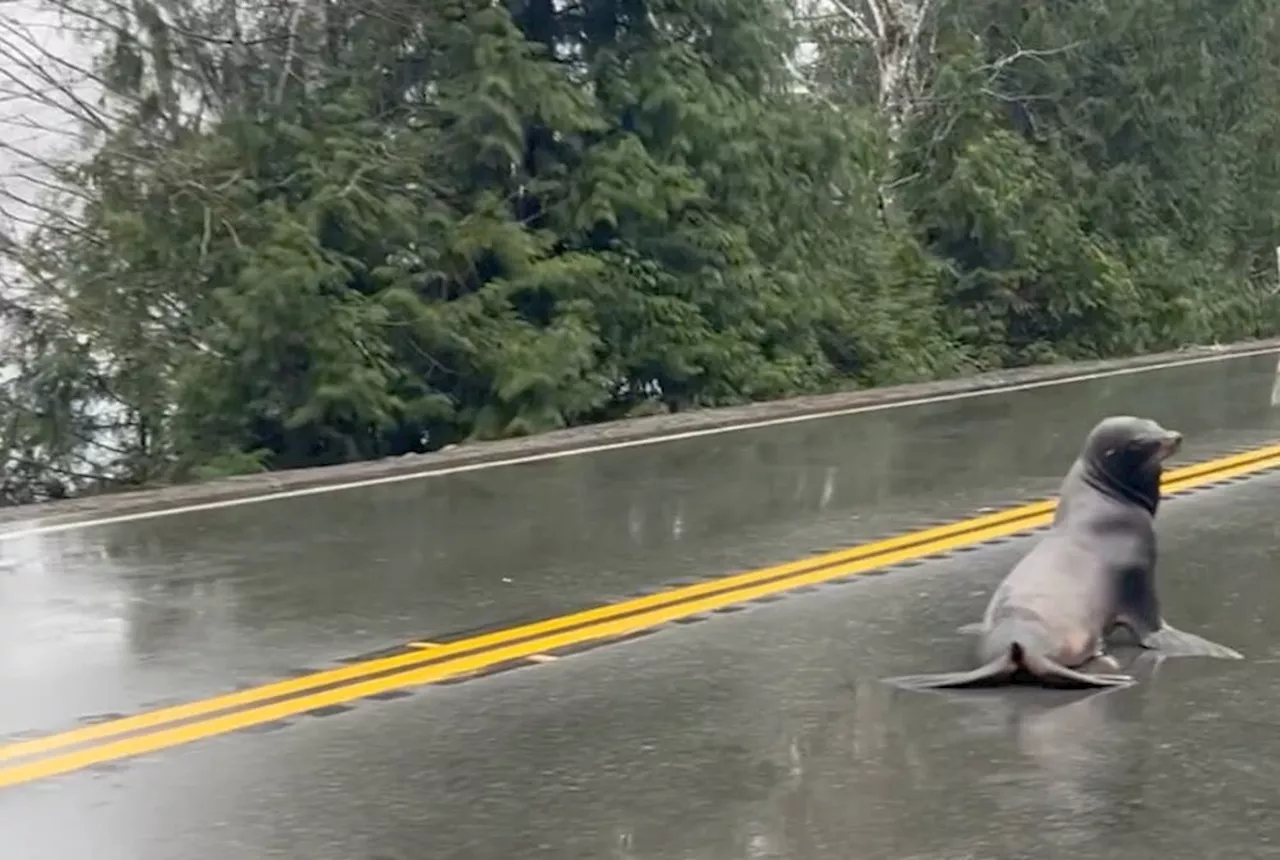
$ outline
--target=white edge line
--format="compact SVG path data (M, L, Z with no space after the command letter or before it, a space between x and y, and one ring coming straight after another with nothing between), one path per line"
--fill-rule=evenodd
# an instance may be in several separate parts
M377 477L220 500L27 528L0 533L0 542L169 516L209 511L254 504L425 479L640 447L762 428L996 395L1236 359L1279 353L1280 345L1247 351L1212 355L1002 386L810 413L691 430L508 458Z

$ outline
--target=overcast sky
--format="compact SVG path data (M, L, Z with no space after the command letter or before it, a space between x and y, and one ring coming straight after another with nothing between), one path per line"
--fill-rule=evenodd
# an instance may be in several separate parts
M89 67L93 58L85 45L78 44L48 3L37 0L0 0L0 210L9 229L22 227L13 220L32 217L21 201L32 200L39 190L30 180L42 176L39 167L30 160L68 154L74 151L77 129L67 111L58 107L69 103L69 97L58 90L60 86L71 88L82 97L94 98L93 88L75 67Z

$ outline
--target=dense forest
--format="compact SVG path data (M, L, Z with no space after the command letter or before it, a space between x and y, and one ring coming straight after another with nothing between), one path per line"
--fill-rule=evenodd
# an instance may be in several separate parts
M1044 0L333 0L41 0L80 41L88 97L49 85L48 59L5 25L5 86L52 93L83 135L78 156L44 160L35 217L0 234L0 502L392 455L615 418L1274 334L1280 330L1275 248L1280 239L1280 9L1260 0Z

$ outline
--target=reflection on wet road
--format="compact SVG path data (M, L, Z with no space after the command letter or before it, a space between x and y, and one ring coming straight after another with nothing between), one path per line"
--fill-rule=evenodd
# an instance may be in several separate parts
M225 735L131 761L0 791L0 825L17 858L399 860L403 858L966 858L1041 856L1047 846L1075 858L1273 856L1280 759L1269 712L1280 706L1280 581L1273 576L1280 475L1172 500L1160 514L1165 612L1175 624L1243 650L1246 661L1176 660L1137 667L1139 686L1092 697L1047 694L967 696L911 694L875 682L888 674L945 669L963 660L967 640L954 629L979 614L991 587L1027 546L1026 538L666 630L642 640L323 717L304 717L278 730ZM0 665L6 693L0 731L62 728L79 717L170 697L183 700L373 646L518 614L547 615L665 580L765 563L1052 488L1098 412L1145 412L1189 434L1186 459L1279 436L1269 401L1275 359L1249 359L1127 380L938 407L721 438L690 454L683 445L308 500L0 544Z

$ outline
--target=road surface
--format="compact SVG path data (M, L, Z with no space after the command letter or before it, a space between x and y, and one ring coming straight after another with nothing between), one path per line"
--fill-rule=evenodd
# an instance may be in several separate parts
M977 617L992 587L1034 535L831 586L545 663L318 716L301 716L0 789L0 824L15 858L360 858L969 858L1037 856L1056 848L1075 858L1274 856L1280 761L1270 714L1280 703L1280 636L1273 557L1280 478L1273 473L1171 499L1160 515L1166 613L1174 623L1242 649L1247 661L1176 660L1139 668L1140 686L1104 695L950 697L903 693L876 682L885 675L955 667L967 642L954 628ZM1089 425L1106 412L1146 413L1187 434L1186 463L1280 440L1280 418L1269 404L1276 359L1263 357L758 431L296 500L0 542L0 731L13 741L283 677L406 640L446 641L467 631L564 613L685 580L758 567L1052 492Z

